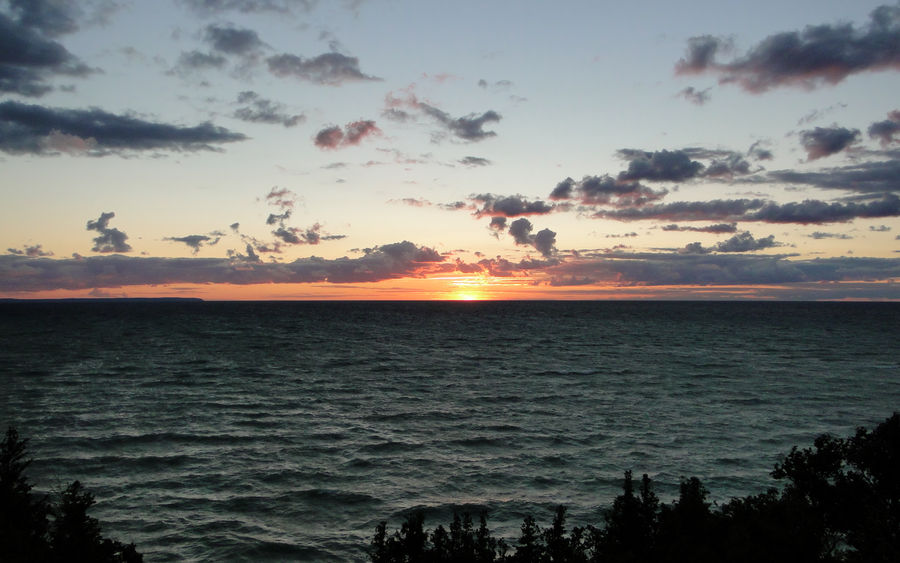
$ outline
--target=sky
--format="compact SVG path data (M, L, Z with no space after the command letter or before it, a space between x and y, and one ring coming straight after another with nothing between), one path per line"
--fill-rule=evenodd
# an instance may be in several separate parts
M205 299L667 299L900 300L900 3L819 0L650 2L567 1L257 0L0 0L0 298L134 297L197 297Z

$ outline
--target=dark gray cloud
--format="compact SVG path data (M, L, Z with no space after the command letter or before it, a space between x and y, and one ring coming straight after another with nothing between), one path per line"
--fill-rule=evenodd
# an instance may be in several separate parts
M189 151L216 150L216 144L245 140L245 136L207 122L193 127L186 127L146 121L132 116L112 114L96 108L86 110L53 108L7 101L0 103L0 150L9 153L54 154L70 146L82 148L84 153L96 156L134 151L159 150Z
M283 212L284 213L278 214L270 213L267 218L266 223L268 225L273 225L277 224L282 223L290 218L292 214L292 210L288 209Z
M54 36L74 32L79 28L78 20L82 14L78 2L59 0L7 0L6 3L12 16L18 25L40 31L43 35Z
M647 205L642 207L611 210L602 210L595 213L595 217L628 221L635 220L647 220L688 221L711 220L743 222L747 221L754 222L811 224L820 224L850 221L857 218L872 218L900 216L900 197L889 194L880 199L861 203L855 202L826 202L819 200L806 200L802 202L779 203L758 199L718 200L695 202L675 202L664 204Z
M259 257L250 247L246 256L233 255L235 259L217 258L168 258L132 257L117 255L67 259L31 258L13 255L0 255L0 292L26 292L53 289L83 289L120 287L132 285L157 285L187 283L226 283L242 285L264 283L360 283L423 275L445 269L444 258L431 248L418 246L407 241L366 249L361 257L329 259L316 257L302 258L289 263L258 263Z
M512 236L517 245L531 246L540 252L543 256L548 257L555 253L556 233L548 229L543 229L536 234L532 235L533 226L528 219L523 217L511 222L508 229L509 236Z
M357 145L365 138L371 135L376 135L381 134L381 131L376 125L375 121L369 120L361 120L346 124L343 130L337 126L330 126L322 129L314 136L314 144L322 149L335 149L348 146Z
M290 115L283 104L260 97L255 91L243 91L238 95L237 102L245 105L234 112L233 116L247 122L279 124L289 128L305 121L305 116L301 114Z
M600 205L612 203L618 206L638 206L661 199L669 192L665 190L656 191L635 181L617 180L608 175L601 176L587 176L576 182L570 177L558 183L548 198L557 201L571 199L577 199L587 205Z
M491 161L485 158L472 156L467 156L459 160L459 163L466 166L475 167L487 166L492 164Z
M83 63L58 42L45 38L40 31L17 22L0 12L0 92L32 97L38 97L52 90L51 79L56 76L84 77L96 71Z
M529 220L523 217L512 222L509 226L508 231L517 245L530 245L532 241L530 239L533 226Z
M305 229L300 229L291 227L287 227L282 224L272 234L286 244L301 245L318 245L321 241L339 240L347 237L344 235L335 235L322 232L322 226L317 223L312 226Z
M662 227L662 231L676 231L699 232L711 233L716 234L735 233L737 229L736 223L719 223L699 227L687 226L682 226L675 224L666 225Z
M505 232L507 229L507 225L508 221L507 217L501 216L495 216L491 218L488 228L491 232L494 237L499 237L499 234Z
M48 251L44 251L41 244L37 244L29 246L27 245L22 248L23 249L9 248L6 250L11 254L29 257L44 257L53 256L53 252Z
M889 112L887 120L876 122L869 127L867 132L870 138L878 138L882 146L886 146L894 142L894 136L900 132L900 109Z
M115 216L115 212L103 212L97 220L89 220L86 225L87 230L97 231L99 235L93 239L94 245L91 250L94 252L105 253L122 253L131 251L132 247L126 242L128 237L124 232L120 231L116 228L109 228L109 221Z
M540 215L552 212L556 206L540 200L530 201L522 195L508 196L498 196L490 194L471 195L470 199L482 205L474 213L476 217L489 216L515 217L525 215Z
M750 252L780 246L781 244L776 242L773 235L758 239L754 238L749 231L745 231L718 243L714 247L717 252Z
M875 218L900 216L900 197L893 195L887 195L881 199L864 203L850 202L845 203L835 202L829 203L818 200L807 200L797 203L793 202L784 204L770 202L741 220L777 223L817 224L851 221L857 218Z
M259 51L266 46L260 39L257 33L250 29L211 24L206 27L204 35L205 41L216 51L230 55L246 57Z
M900 159L880 161L872 161L840 167L827 168L816 171L804 172L785 170L769 172L753 181L776 182L807 185L823 189L835 189L867 194L880 194L889 193L900 194Z
M812 260L791 260L776 255L689 253L658 254L642 253L634 254L618 253L563 262L543 271L551 277L553 285L569 285L572 279L578 284L605 282L615 282L621 285L685 285L755 285L855 281L883 281L900 276L900 259L866 258L820 258Z
M809 161L829 156L847 149L860 138L860 130L834 127L827 128L817 127L812 130L800 131L801 142L807 153Z
M359 60L355 57L351 57L335 52L330 52L308 59L291 54L282 54L269 57L266 60L270 73L280 77L293 77L322 85L337 86L346 82L357 81L380 81L380 78L362 73L359 67Z
M677 94L695 105L703 105L710 100L710 93L711 88L707 88L702 90L695 89L694 87L686 87Z
M833 233L817 231L807 236L817 240L831 238L845 240L853 239L853 237L849 235L841 233Z
M676 64L676 73L683 74L710 72L718 74L720 83L737 83L747 91L758 93L780 86L799 86L811 88L824 84L837 84L853 73L900 68L900 6L881 6L874 10L867 25L859 30L851 24L819 25L809 26L802 31L785 32L769 36L742 56L725 63L717 62L717 56L730 48L729 42L709 35L691 38L688 43L687 55Z
M729 253L738 253L753 252L782 245L776 242L773 235L759 239L754 238L749 231L745 231L736 235L709 248L703 247L700 242L689 243L678 252L682 254L707 254L712 252Z
M224 234L219 232L216 232L209 235L190 235L179 237L167 237L163 240L183 243L192 249L193 254L197 254L204 245L213 246L219 242Z
M891 231L891 227L890 227L886 225L880 225L878 226L871 226L870 225L869 230L873 232L887 232Z
M638 180L679 182L697 177L705 167L699 162L692 160L688 153L682 150L670 151L666 150L651 152L632 149L622 149L617 152L618 156L629 161L628 170L621 172L618 176L618 181L638 181Z
M440 123L456 137L468 141L479 141L496 135L495 131L486 131L483 127L489 123L501 121L501 115L492 110L486 111L480 115L472 114L458 118L454 118L447 113L429 104L419 103L420 108L423 112Z

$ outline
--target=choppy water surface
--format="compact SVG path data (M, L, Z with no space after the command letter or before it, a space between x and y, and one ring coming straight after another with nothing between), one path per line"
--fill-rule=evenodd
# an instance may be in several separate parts
M397 524L408 509L425 509L428 527L447 522L453 509L488 510L491 527L512 540L527 512L546 525L556 504L568 505L572 524L597 523L617 492L625 468L653 476L662 501L672 501L681 476L699 475L716 500L756 493L776 483L767 476L774 463L794 445L806 446L822 431L845 435L858 425L873 426L900 408L900 308L895 304L727 303L116 303L0 304L0 424L14 424L31 442L31 481L51 490L78 478L99 500L94 510L108 536L135 542L147 561L297 560L330 561L361 560L378 520Z

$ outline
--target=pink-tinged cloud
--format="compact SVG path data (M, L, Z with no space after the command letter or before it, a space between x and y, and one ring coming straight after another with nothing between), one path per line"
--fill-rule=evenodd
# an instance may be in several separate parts
M314 144L321 149L332 150L353 145L358 145L364 138L374 135L380 135L382 132L376 125L375 121L369 120L360 120L346 124L343 130L337 126L332 126L324 128L317 133L314 139Z
M847 149L860 138L860 130L834 127L827 128L817 127L811 130L801 131L800 136L801 142L808 155L807 161L810 161L829 156Z
M868 129L868 133L871 138L877 138L884 148L895 141L894 136L900 133L900 109L889 112L887 120L873 123Z

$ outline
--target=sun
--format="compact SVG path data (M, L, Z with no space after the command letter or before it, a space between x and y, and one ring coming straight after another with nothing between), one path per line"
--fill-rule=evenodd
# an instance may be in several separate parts
M452 294L452 300L463 301L476 301L481 300L484 298L478 294L471 292L460 292Z

